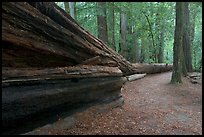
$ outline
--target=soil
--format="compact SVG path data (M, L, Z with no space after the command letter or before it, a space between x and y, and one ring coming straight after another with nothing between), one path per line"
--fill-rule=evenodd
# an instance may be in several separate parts
M89 108L83 112L80 112L75 115L76 119L76 123L70 128L60 128L56 126L54 129L47 130L47 134L74 135L202 135L202 82L201 80L195 84L191 83L190 80L184 77L182 78L183 84L174 85L170 83L172 72L166 72L164 73L148 75L141 79L130 82L125 83L122 89L122 94L124 98L124 105L113 109L108 111L101 111L100 113L96 111L96 107Z

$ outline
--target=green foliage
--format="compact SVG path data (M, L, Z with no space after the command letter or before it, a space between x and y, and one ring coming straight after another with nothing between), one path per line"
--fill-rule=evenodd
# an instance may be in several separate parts
M114 15L115 17L114 22L115 32L114 30L116 51L119 52L120 34L120 11L126 14L128 18L127 22L130 27L132 32L137 35L137 40L139 51L139 56L141 59L141 55L142 43L143 43L145 50L145 58L144 62L151 63L157 62L158 60L155 54L158 54L159 48L160 36L161 30L161 26L164 25L164 55L164 63L173 63L173 48L175 25L175 2L114 2ZM97 27L97 9L96 2L76 2L76 8L77 22L88 31L92 34L97 37L98 36ZM190 3L190 13L196 10L197 14L195 24L195 30L194 41L192 47L193 66L195 70L199 70L201 68L202 60L202 3ZM133 53L135 36L127 33L126 40L127 38L126 44L127 50L130 55L129 61L132 61L134 52ZM110 21L109 23L110 18L109 13L111 10L110 2L106 2L106 6L108 26L108 35L110 36L112 32L111 28L109 27ZM145 16L147 16L151 24L152 32L154 38L152 41L149 25ZM64 9L64 2L55 2L63 9ZM154 39L155 44L152 45Z

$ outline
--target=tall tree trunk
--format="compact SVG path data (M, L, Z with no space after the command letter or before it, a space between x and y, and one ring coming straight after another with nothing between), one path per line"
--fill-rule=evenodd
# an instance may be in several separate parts
M160 37L159 48L159 52L158 56L159 54L158 59L158 63L162 63L163 62L163 58L164 44L164 30L165 32L164 24L161 24L161 30Z
M76 2L69 2L69 4L70 14L72 18L76 19L76 5L75 7Z
M124 57L126 57L126 38L127 24L127 15L122 11L120 14L120 28L121 40L120 44L121 52L120 54Z
M184 7L184 3L182 2L176 2L176 22L174 38L173 56L173 70L172 74L171 83L175 84L176 83L182 83L181 76L181 68L182 64L181 59L179 54L181 53L182 40L183 36L182 38L183 30L183 18L184 10L183 12Z
M144 15L148 23L149 27L150 34L152 39L152 48L149 48L154 52L154 49L156 47L155 44L153 32L152 27L152 25L148 17L145 13L146 12L142 12ZM154 54L153 52L151 56L150 54L150 59L153 59L151 60L156 61L156 59ZM152 49L153 49L153 50L152 50Z
M184 5L184 21L183 23L184 27L183 42L184 58L184 59L186 66L188 72L192 72L192 62L191 47L190 31L190 26L189 11L189 7L188 9L189 5L188 7L189 3L187 2L185 2Z
M67 13L70 13L69 8L69 3L68 2L64 2L65 10Z
M126 53L126 59L131 62L133 62L133 49L132 49L134 45L134 43L133 39L134 41L133 36L133 26L131 20L132 18L131 17L126 15L127 17L127 24L126 39L126 51L125 49Z
M97 17L98 29L98 38L102 40L104 43L108 44L108 34L107 27L106 12L106 3L104 2L98 2L98 13Z
M111 48L115 51L116 51L115 40L115 29L114 25L115 23L114 8L114 2L110 2L110 8L111 6L110 15L110 32L111 36L110 34L111 44Z

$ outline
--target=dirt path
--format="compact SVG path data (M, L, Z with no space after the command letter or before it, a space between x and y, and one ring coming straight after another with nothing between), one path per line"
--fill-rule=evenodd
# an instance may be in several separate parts
M169 84L171 77L171 72L167 72L165 73L149 75L144 78L134 81L126 83L122 89L122 93L125 101L122 107L113 109L110 111L96 114L96 112L93 107L93 109L89 109L82 113L77 114L78 119L80 119L74 127L68 130L62 130L58 129L50 131L49 130L49 134L105 134L143 135L157 134L158 135L164 134L165 135L184 135L189 134L193 135L195 134L202 135L202 84L194 84L190 83L188 79L183 78L183 85L173 85Z

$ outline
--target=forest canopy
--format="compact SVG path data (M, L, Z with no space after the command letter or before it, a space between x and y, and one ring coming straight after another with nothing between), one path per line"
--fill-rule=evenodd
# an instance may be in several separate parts
M99 4L99 2L56 2L57 5L63 9L68 13L83 27L92 34L97 37L101 39L110 47L114 50L122 55L129 61L133 63L164 63L173 64L173 51L174 35L176 14L175 11L175 2L103 2L103 4ZM202 2L189 2L190 35L191 47L192 65L194 71L200 71L202 64ZM101 35L107 35L107 37L101 37L99 33L104 33ZM102 29L100 29L100 25L102 25ZM107 22L103 22L104 19Z

